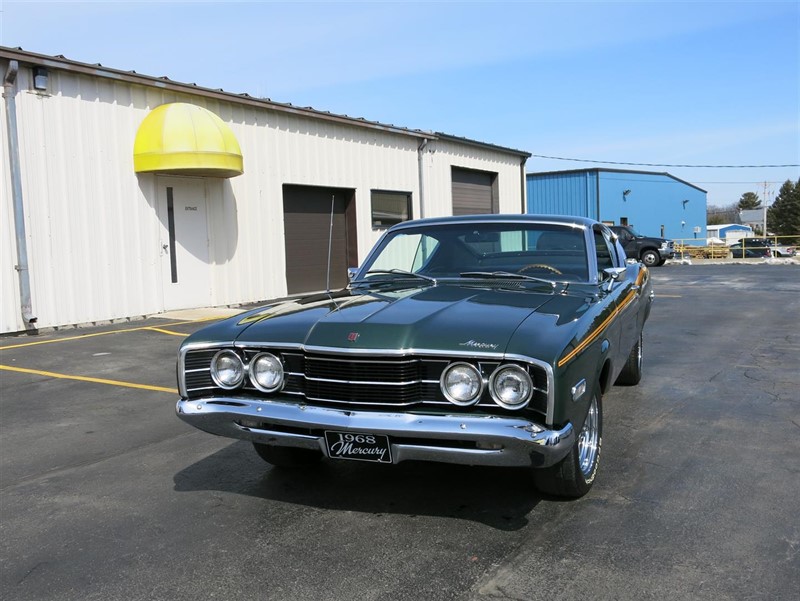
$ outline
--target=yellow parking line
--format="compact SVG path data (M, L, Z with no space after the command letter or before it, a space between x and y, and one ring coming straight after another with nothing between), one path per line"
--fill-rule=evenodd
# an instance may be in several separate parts
M189 334L179 332L175 332L168 330L163 329L154 327L149 327L145 329L157 332L174 336L187 337Z
M141 327L131 328L101 332L69 337L37 341L5 346L0 346L0 351L52 343L62 342L89 338L99 336L129 332L133 332L145 330L150 330L163 331L151 326L143 326ZM183 325L207 321L212 319L204 318L199 320L181 321L163 324L168 327L170 326ZM175 335L180 335L172 332L162 331L168 333Z
M9 371L62 379L65 379L124 387L171 393L178 394L177 389L112 380L80 376L74 376L70 375L31 369L0 365L0 370L4 370Z

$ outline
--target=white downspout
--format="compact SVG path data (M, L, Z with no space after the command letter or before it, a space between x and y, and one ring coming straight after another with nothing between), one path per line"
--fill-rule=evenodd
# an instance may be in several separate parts
M425 203L424 201L425 197L424 186L425 182L424 177L424 151L429 141L426 137L418 147L418 166L419 192L420 218L425 218Z
M27 251L27 241L25 229L18 137L17 119L15 98L16 94L15 85L19 67L18 61L11 59L4 77L3 86L3 96L5 100L8 132L9 161L16 240L17 262L15 269L18 273L20 295L21 315L27 331L35 331L35 324L38 318L33 316L32 309L30 280Z

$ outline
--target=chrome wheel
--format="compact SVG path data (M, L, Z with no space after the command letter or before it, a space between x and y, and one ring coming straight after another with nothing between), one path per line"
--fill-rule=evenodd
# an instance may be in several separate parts
M652 267L657 266L660 259L659 254L652 250L646 250L642 255L641 259L642 263L648 267Z
M593 398L584 424L578 439L578 460L580 469L584 477L588 478L593 474L599 448L599 417L598 404L596 398Z
M637 368L640 372L642 367L643 353L643 347L642 334L640 334L639 341L635 349L636 353L636 362Z

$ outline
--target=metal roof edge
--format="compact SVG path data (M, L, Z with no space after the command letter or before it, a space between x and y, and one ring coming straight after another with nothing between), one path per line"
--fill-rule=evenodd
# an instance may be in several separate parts
M23 49L0 46L0 57L18 61L31 66L41 66L64 70L136 84L160 88L182 93L194 94L226 101L343 124L388 132L420 139L436 140L441 139L476 147L498 151L523 157L527 160L531 157L531 153L443 133L407 128L319 110L309 107L299 107L286 103L277 102L267 98L257 98L245 93L240 94L172 80L167 77L158 77L140 74L134 71L125 71L104 66L99 63L93 64L72 60L61 55L53 56L31 52Z
M52 56L30 52L22 49L0 46L0 57L19 62L31 66L41 66L63 70L179 92L199 95L225 101L232 102L349 125L379 130L417 138L437 139L436 133L410 129L346 115L340 115L307 107L300 107L285 103L280 103L267 98L257 98L245 93L239 94L219 89L208 88L191 83L178 82L165 77L158 77L140 74L134 71L125 71L104 66L100 64L90 64L68 59L62 55Z
M540 172L532 172L526 173L526 177L531 176L571 174L593 172L597 173L601 172L622 173L642 174L647 175L658 175L665 176L696 189L707 194L707 190L703 189L696 185L681 179L667 172L659 172L639 170L593 167L583 169L563 170Z
M466 144L472 146L514 154L525 158L526 160L532 156L532 154L527 152L497 145L478 141L452 135L441 132L434 132L435 136L442 140Z

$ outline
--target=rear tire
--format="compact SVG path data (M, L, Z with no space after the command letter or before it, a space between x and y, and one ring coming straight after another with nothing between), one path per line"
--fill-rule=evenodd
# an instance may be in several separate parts
M642 375L643 343L643 338L640 332L639 338L629 354L628 358L615 383L616 385L631 386L636 385L640 382Z
M269 445L261 443L253 442L253 446L260 457L265 461L277 467L294 468L308 467L316 464L322 459L322 452L307 449Z
M534 479L536 487L542 492L555 496L571 498L578 498L586 494L591 488L596 476L599 464L602 441L602 402L599 388L594 392L584 424L573 445L568 455L558 463L551 467L534 469Z

